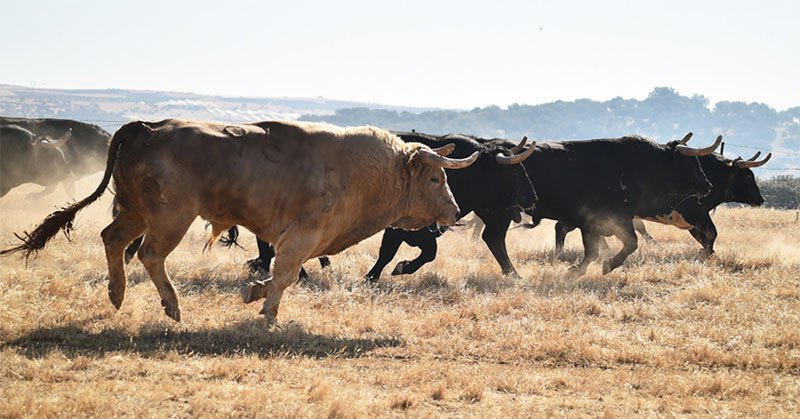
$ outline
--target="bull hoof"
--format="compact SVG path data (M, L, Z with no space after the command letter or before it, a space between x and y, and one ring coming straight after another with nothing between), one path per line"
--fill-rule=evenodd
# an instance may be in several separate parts
M576 265L575 265L568 267L566 278L569 280L574 280L579 278L584 275L585 272L580 269L580 266Z
M369 283L370 284L375 284L378 282L379 276L377 275L372 274L368 273L364 278L365 282Z
M118 310L119 310L124 299L124 291L121 292L113 290L110 287L108 291L108 296L113 306Z
M254 281L249 283L243 293L243 303L248 304L258 300L264 297L265 291L268 285L266 281Z
M602 266L602 273L603 275L607 274L613 270L610 261L603 261Z
M260 310L259 314L264 316L265 322L268 329L272 328L277 326L277 310L272 310L268 311L265 307ZM274 312L269 311L275 311Z
M181 311L180 306L176 303L170 303L162 299L161 304L164 308L165 314L169 317L177 322L181 322Z
M391 275L400 275L405 274L405 270L406 266L411 262L407 261L402 261L397 264L391 273Z
M712 250L707 249L703 249L702 251L701 249L700 256L703 258L707 258L705 259L711 258L714 256L715 252Z

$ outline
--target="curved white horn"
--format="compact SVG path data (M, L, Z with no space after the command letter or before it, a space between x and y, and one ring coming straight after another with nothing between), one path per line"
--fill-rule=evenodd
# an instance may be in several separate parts
M441 156L446 156L450 154L454 151L455 147L455 144L451 143L441 147L435 148L432 149L432 151Z
M697 149L686 146L681 144L677 145L676 149L682 154L686 156L704 156L713 153L716 148L721 144L723 136L719 135L716 140L711 146L704 148Z
M38 146L39 145L45 148L57 148L62 145L66 143L71 137L72 128L70 128L67 132L57 139L54 140L48 136L46 136L38 142Z
M751 162L756 160L761 154L761 153L759 150L754 156L747 160Z
M524 136L520 143L514 147L510 150L511 154L514 155L519 153L523 150L525 145L527 141L527 136Z
M534 141L528 149L523 152L522 153L510 156L506 156L501 154L498 154L495 156L497 163L505 165L514 165L523 162L534 153L536 143Z
M459 159L447 158L427 150L420 150L421 155L426 158L447 169L462 169L468 167L477 160L479 156L479 152L475 152L467 158Z
M767 163L770 159L771 157L771 153L767 153L769 154L763 160L759 161L740 161L736 162L739 168L756 168L762 166Z

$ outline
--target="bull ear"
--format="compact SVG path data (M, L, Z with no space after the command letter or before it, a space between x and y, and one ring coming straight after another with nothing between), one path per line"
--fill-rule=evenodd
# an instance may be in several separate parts
M412 176L416 175L422 171L424 164L422 160L422 156L421 156L419 151L415 149L410 155L406 163L408 169Z

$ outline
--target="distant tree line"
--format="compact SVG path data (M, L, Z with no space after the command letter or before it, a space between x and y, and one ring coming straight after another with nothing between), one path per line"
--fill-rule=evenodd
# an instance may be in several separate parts
M759 187L764 198L767 206L779 208L800 208L800 177L796 177L787 175L780 175L769 179L761 179L759 182Z
M465 133L491 138L498 137L516 139L525 136L538 140L560 140L617 137L629 134L641 134L659 141L681 138L688 130L693 132L698 143L709 141L721 133L727 141L765 150L778 146L787 149L800 151L800 106L780 112L762 103L719 102L710 108L708 99L702 95L682 96L670 87L661 87L653 90L645 100L616 98L606 101L587 100L561 101L537 105L511 105L506 109L494 106L465 111L437 110L418 113L362 108L341 109L330 115L303 115L300 120L323 121L338 125L372 125L395 130L412 130L429 133Z

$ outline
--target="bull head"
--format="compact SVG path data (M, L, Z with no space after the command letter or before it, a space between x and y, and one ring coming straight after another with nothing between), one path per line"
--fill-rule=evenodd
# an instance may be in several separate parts
M739 168L745 169L756 168L762 166L768 162L772 156L770 152L763 160L759 161L754 160L761 154L759 152L749 160L743 161L745 160L739 160L735 162Z
M721 144L723 136L719 135L714 143L710 146L703 148L698 149L686 146L685 143L692 137L690 132L676 147L677 151L686 156L703 156L710 155Z
M53 139L47 135L38 137L33 141L32 145L36 146L40 146L46 148L57 148L66 143L71 137L72 128L69 128L66 133L57 139Z
M527 137L524 137L520 143L516 146L510 150L512 155L508 156L498 153L495 157L498 164L505 165L513 165L518 164L522 162L528 158L533 152L535 148L535 142L531 143L530 147L526 150L519 154L515 154L524 149L523 148L527 141Z

